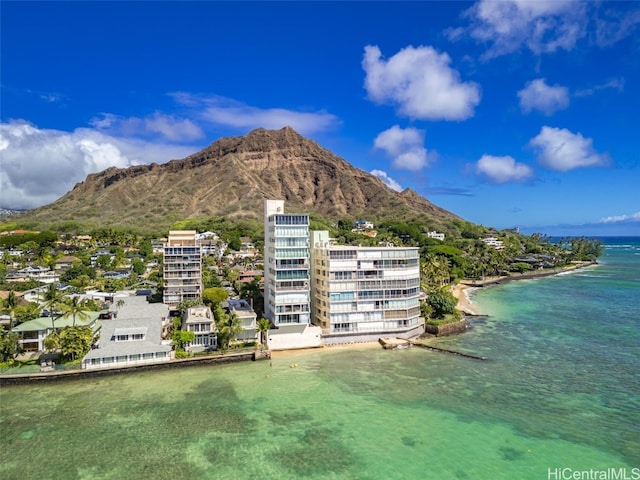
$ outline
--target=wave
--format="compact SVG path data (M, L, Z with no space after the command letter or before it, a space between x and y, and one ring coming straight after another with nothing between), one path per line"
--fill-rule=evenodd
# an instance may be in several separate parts
M600 278L608 278L613 276L610 274L600 274L602 275L593 274L577 273L576 275L581 277Z
M585 274L580 272L580 270L579 270L575 269L577 270L572 270L560 272L553 275L554 276L559 276L578 275L587 275ZM543 277L538 277L541 278L545 278ZM531 279L535 279L537 278L533 278Z

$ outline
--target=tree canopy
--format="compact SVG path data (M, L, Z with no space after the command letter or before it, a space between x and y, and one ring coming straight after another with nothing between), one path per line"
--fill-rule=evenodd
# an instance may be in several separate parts
M83 357L90 351L93 340L93 333L91 327L87 326L69 326L64 328L59 332L58 337L59 347L62 354L66 357L71 360Z
M203 299L209 306L218 304L223 302L228 299L229 295L227 291L223 288L217 287L213 287L209 288L205 288L202 293Z

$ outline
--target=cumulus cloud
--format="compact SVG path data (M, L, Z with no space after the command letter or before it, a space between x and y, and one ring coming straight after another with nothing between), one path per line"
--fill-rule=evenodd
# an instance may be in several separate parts
M538 161L547 168L559 171L568 171L576 168L608 165L610 161L608 154L600 154L594 149L592 139L583 137L581 133L574 134L567 129L543 126L539 134L530 141L530 145L538 150Z
M605 217L600 219L598 223L617 223L636 222L640 222L640 211L631 214L627 214L614 216Z
M3 158L0 173L0 207L22 209L33 208L56 200L88 175L112 167L126 167L137 164L162 163L175 158L185 158L198 148L188 143L205 137L205 131L221 126L243 129L264 128L275 129L290 125L304 135L331 128L341 123L336 116L322 111L311 112L274 108L264 109L247 105L225 97L196 95L185 92L169 93L178 106L180 114L168 114L158 111L145 116L128 117L111 113L103 113L90 120L91 128L79 128L70 132L50 129L41 129L21 119L0 124L0 154Z
M388 176L388 175L385 171L374 169L370 173L375 176L379 178L382 182L390 188L394 190L399 192L403 190L400 184L392 178Z
M476 173L487 178L491 181L497 183L518 182L525 181L533 177L534 173L532 168L525 164L516 162L514 158L510 156L495 156L484 154L476 164Z
M559 110L566 109L569 105L569 88L558 85L551 86L547 85L545 77L528 82L517 94L520 100L520 105L523 112L528 113L533 110L537 110L548 116Z
M374 141L374 147L383 150L393 158L393 166L397 168L417 171L428 165L428 161L427 151L424 145L424 138L425 132L411 127L404 129L400 128L397 124L392 127L380 133Z
M190 120L169 115L158 112L152 114L142 118L136 117L124 117L108 113L103 113L100 117L96 117L91 120L91 125L98 129L110 134L132 136L157 135L171 141L187 141L204 137L202 129Z
M449 38L454 41L467 34L478 42L489 46L483 57L487 59L510 53L525 47L537 55L563 50L570 51L579 39L585 36L588 20L586 4L572 0L481 0L465 12L465 16L470 22L469 27L453 29L448 32Z
M0 154L2 158L2 168L0 172L0 207L23 209L33 208L52 202L73 188L76 183L84 180L88 174L97 172L113 166L122 168L137 164L157 162L162 163L174 158L182 158L193 152L193 147L174 145L113 137L93 129L77 129L71 132L48 129L41 129L24 121L18 120L0 124Z
M338 117L325 111L308 112L279 108L261 108L244 104L235 100L218 96L203 96L195 95L185 92L174 92L170 95L180 104L192 109L198 117L206 122L216 125L247 129L263 128L270 129L279 129L289 125L300 133L306 135L331 129L340 123Z
M451 59L446 53L439 53L431 46L405 47L385 62L378 46L368 45L365 49L362 66L366 73L365 88L370 99L377 103L395 105L400 115L416 119L437 120L463 120L473 116L475 107L480 103L480 88L475 82L461 82L459 73L450 67Z

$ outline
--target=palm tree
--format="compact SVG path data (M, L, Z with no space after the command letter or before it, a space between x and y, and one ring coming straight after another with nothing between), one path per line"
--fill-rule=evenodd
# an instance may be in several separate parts
M225 312L221 305L217 304L214 309L214 316L218 333L218 337L220 345L224 349L228 348L230 341L236 337L236 335L242 331L242 326L239 317L234 313L229 314Z
M46 247L38 247L37 251L36 252L36 261L38 265L50 267L50 264L52 260L52 258L48 251Z
M449 259L440 255L433 254L427 254L421 266L422 288L426 291L433 289L438 289L449 283L451 274L450 273L450 263Z
M15 310L19 303L18 297L17 297L12 289L9 293L5 303L8 310L10 319L9 332L11 332L13 327Z
M248 300L252 303L253 308L256 312L258 316L262 316L264 309L264 301L262 292L260 286L260 277L255 277L252 281L247 283L243 283L240 288L240 298Z
M257 330L260 334L260 341L263 346L267 346L267 341L266 343L267 336L266 334L271 327L271 323L269 319L264 318L260 318L257 323Z
M65 296L64 293L59 291L54 283L50 283L45 291L41 292L40 299L42 302L42 306L48 310L51 316L53 332L56 333L55 323L57 310L63 305Z
M81 320L85 320L89 318L87 305L85 301L80 300L80 296L74 296L64 304L63 308L66 314L69 314L73 316L73 320L72 327L73 325L75 328L76 316Z

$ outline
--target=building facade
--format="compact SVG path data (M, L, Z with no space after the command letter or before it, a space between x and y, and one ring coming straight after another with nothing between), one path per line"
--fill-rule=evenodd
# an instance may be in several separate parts
M74 319L72 315L66 314L53 320L51 317L41 317L27 321L13 328L13 332L18 333L20 348L26 352L43 352L46 350L44 346L45 340L54 330L59 331L64 328L70 326L90 326L95 336L99 332L103 323L99 320L100 312L86 312L83 318L78 317Z
M189 344L186 350L192 352L196 351L211 350L217 349L217 330L215 320L210 308L205 306L186 308L182 321L182 330L186 331L193 332L195 336L193 341Z
M339 334L354 335L415 330L421 323L419 299L420 289L419 248L410 247L363 247L334 245L326 231L311 232L311 274L313 323L322 328L323 335Z
M174 309L184 300L200 298L202 294L202 286L201 277L202 261L201 248L196 237L196 231L184 230L180 231L170 231L167 241L164 246L164 282L163 303Z
M264 209L265 240L264 251L264 277L265 281L264 296L265 317L271 320L276 327L287 325L306 325L310 323L309 231L309 216L305 214L284 214L284 200L265 200Z
M238 318L242 327L242 331L236 334L236 340L246 342L258 341L257 320L257 315L248 301L243 299L229 299L227 302L229 314L235 314Z
M109 320L104 322L97 348L92 349L82 360L82 369L109 368L170 361L175 355L170 345L162 343L161 337L162 325L162 318L130 318L122 320Z

